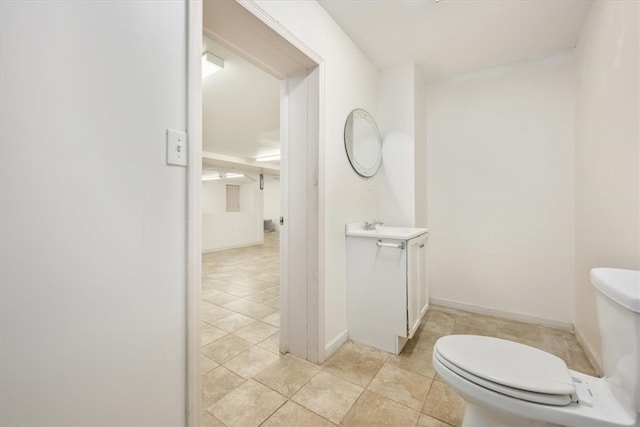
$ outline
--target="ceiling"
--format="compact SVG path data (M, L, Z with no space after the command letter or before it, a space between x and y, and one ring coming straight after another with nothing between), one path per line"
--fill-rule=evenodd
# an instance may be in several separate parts
M581 29L591 5L592 0L363 0L353 1L319 0L320 4L373 63L381 70L414 61L421 71L426 82L444 79L485 68L543 56L559 51L575 47Z
M202 83L203 95L203 151L241 158L247 160L253 159L258 156L280 153L280 81L276 78L240 57L239 55L207 38L203 38L203 43L206 50L224 59L225 63L224 69L204 79Z
M203 44L205 49L225 60L225 69L203 80L203 168L207 171L217 170L222 173L241 172L254 176L262 172L269 177L277 177L279 173L279 161L256 163L254 159L259 156L280 153L280 80L295 72L317 66L316 62L297 49L236 1L207 1L203 3Z
M448 78L485 68L543 56L574 47L592 2L587 0L318 0L321 5L380 70L412 62L416 63L427 82ZM206 2L205 33L210 36L203 39L205 49L225 60L225 69L203 80L203 151L220 155L215 159L205 159L203 166L208 170L230 171L241 168L253 174L261 172L260 166L249 167L255 157L279 152L280 78L294 69L308 67L312 62L298 52L296 56L273 41L274 35L262 31L249 40L246 19L256 19L243 10L217 10L211 5L228 5L236 2ZM278 175L277 163L263 172ZM235 48L226 40L235 40L238 44ZM216 16L227 16L219 22L215 21ZM228 28L223 25L226 21L233 22ZM270 64L277 64L281 69L274 69ZM236 157L236 162L224 156Z

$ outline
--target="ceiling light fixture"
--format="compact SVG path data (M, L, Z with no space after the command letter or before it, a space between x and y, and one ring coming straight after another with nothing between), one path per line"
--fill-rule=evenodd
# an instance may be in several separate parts
M209 52L205 52L202 57L202 77L203 79L223 69L224 67L224 60L221 58Z
M258 162L279 161L280 159L280 154L274 154L276 155L272 155L256 157L255 160Z

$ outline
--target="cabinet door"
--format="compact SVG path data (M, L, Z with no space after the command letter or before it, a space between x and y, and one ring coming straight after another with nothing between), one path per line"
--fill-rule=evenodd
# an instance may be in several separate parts
M420 305L421 301L420 280L420 260L421 250L420 246L422 239L416 238L408 241L407 256L407 336L408 338L412 338L416 331L420 323L421 317L421 309Z
M419 253L418 256L418 270L417 274L418 280L418 305L420 314L420 318L422 318L426 312L429 304L428 281L428 236L424 236L419 239L418 246Z

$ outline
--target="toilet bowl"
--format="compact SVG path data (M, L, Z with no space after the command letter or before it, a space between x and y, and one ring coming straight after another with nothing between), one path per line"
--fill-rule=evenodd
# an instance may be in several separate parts
M593 427L622 426L635 426L636 415L622 406L614 397L605 380L570 370L562 360L550 354L529 346L497 338L467 335L451 335L439 339L434 346L433 363L436 372L458 392L468 403L462 426L541 426L556 425Z
M640 406L640 271L609 269L593 269L591 275L597 294L598 319L600 327L604 378L598 378L568 369L563 360L549 353L520 343L492 337L468 335L451 335L440 338L434 345L433 364L436 371L467 403L462 427L563 426L587 427L640 426L639 410Z

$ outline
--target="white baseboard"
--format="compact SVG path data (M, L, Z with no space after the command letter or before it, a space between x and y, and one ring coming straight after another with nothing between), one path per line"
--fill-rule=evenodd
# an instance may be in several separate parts
M534 316L516 313L490 308L448 300L441 298L430 298L430 303L435 305L457 309L480 314L485 314L512 320L560 329L571 331L573 331L573 323L542 318Z
M263 241L258 241L249 243L244 244L236 245L225 246L217 248L211 249L203 249L202 252L203 254L221 251L238 248L254 246L263 244L265 242Z
M597 372L599 376L604 376L604 372L602 368L602 364L600 359L596 355L591 346L585 340L583 335L580 330L576 327L574 327L574 333L577 340L579 344L582 348L588 359Z
M330 341L325 345L323 361L327 359L341 347L349 338L349 333L346 329L339 334Z

